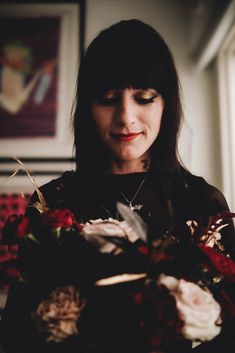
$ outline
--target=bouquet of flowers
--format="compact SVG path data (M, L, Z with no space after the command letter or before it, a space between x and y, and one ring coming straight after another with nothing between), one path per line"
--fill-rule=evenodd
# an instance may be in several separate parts
M47 341L59 343L74 335L79 335L79 321L89 304L90 293L95 286L106 286L106 280L108 285L145 278L145 273L120 273L119 263L115 265L117 257L122 255L126 258L137 259L143 268L145 267L147 247L141 238L146 236L145 225L139 218L134 230L126 220L120 221L110 218L105 220L99 219L82 224L77 222L73 213L67 209L48 209L42 195L40 194L40 202L32 205L41 211L30 218L26 215L11 215L8 219L3 230L3 239L0 245L2 254L0 273L0 283L4 284L16 281L25 282L40 283L40 290L43 294L43 298L32 315L33 319L39 330L44 333ZM102 270L98 271L101 263ZM125 209L124 204L119 207Z
M232 293L235 280L235 264L225 251L221 243L220 230L226 226L226 220L235 216L234 213L226 212L212 216L206 226L194 219L165 232L150 244L147 241L147 227L139 216L128 207L119 203L117 207L122 220L108 219L92 220L84 224L78 223L73 213L67 209L48 209L42 193L37 189L39 200L34 206L40 211L34 219L26 216L11 216L6 223L1 247L2 259L0 267L0 282L5 283L13 280L39 282L44 294L32 315L33 320L48 342L62 342L72 336L83 335L83 323L87 317L92 318L86 312L92 304L92 291L99 287L108 287L130 282L141 281L142 285L131 288L128 294L136 311L136 318L138 326L150 351L158 351L166 342L184 339L194 342L210 341L219 334L224 323L235 317L235 298ZM88 339L90 345L96 346L91 334ZM121 266L125 260L129 265L125 267ZM121 255L121 261L116 261ZM18 246L20 250L17 255Z
M220 241L221 237L220 230L226 226L226 220L235 216L235 213L226 212L210 217L207 227L192 219L172 232L167 231L161 239L155 240L152 244L148 265L148 271L144 289L142 293L136 293L137 302L140 306L143 330L148 340L149 346L152 350L156 350L167 342L179 339L184 339L192 341L194 346L204 341L209 341L216 337L221 332L223 324L230 321L235 316L235 298L234 294L235 272L235 264L226 252Z

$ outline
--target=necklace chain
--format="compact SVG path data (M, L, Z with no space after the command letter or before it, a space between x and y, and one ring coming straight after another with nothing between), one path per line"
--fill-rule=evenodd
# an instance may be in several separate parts
M133 211L135 210L139 210L144 206L140 204L132 205L134 204L132 204L135 199L137 196L145 181L147 177L147 175L146 175L141 182L136 191L134 195L130 201L121 190L119 187L119 190L121 194L128 204L129 208Z

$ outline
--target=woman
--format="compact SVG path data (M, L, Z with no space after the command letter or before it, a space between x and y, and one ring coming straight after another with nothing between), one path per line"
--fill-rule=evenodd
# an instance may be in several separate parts
M42 187L41 190L50 208L68 208L74 212L80 222L98 218L118 217L116 206L117 201L124 203L141 216L148 225L149 231L149 243L160 236L164 230L172 228L181 222L200 217L206 221L210 215L227 210L228 206L222 194L202 178L194 176L183 167L177 155L177 141L182 115L178 77L170 50L159 34L151 27L138 20L130 20L120 22L101 32L89 46L80 66L77 88L77 97L74 118L75 151L77 167L76 172L67 172L60 178ZM91 328L91 332L95 332L98 343L95 352L101 353L134 353L147 351L136 323L136 319L127 297L127 287L121 286L114 290L110 289L109 296L99 297L98 301L101 312L94 308L97 318L95 328ZM29 313L35 305L40 287L34 283L34 287L12 288L4 314L2 328L2 339L6 352L92 352L93 347L78 348L76 339L60 345L44 345L29 317ZM119 273L137 271L145 265L134 256L130 258L120 255L115 262L103 264L97 270L103 277ZM215 353L226 346L226 353L234 351L229 335L222 334L215 340L195 348L195 352ZM231 255L235 256L235 241L233 224L223 229L223 242L226 249ZM184 342L180 345L165 347L166 352L191 352L191 344ZM22 308L16 305L16 296L22 298ZM27 213L33 218L33 212L30 208ZM28 332L26 339L21 327Z

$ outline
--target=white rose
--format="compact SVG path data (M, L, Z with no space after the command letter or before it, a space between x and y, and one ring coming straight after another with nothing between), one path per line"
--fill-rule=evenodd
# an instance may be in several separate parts
M139 238L133 229L129 226L127 222L123 221L120 221L110 218L106 220L101 219L93 220L85 223L81 232L85 239L94 244L98 248L101 253L113 253L117 254L123 251L115 244L110 241L109 237L118 237L126 239L131 242L135 242Z
M188 282L182 279L179 280L173 277L162 274L159 278L158 285L163 285L167 287L171 295L173 295L176 301L176 305L180 317L184 323L182 333L184 337L190 340L194 340L207 341L211 340L220 333L221 327L217 324L221 322L221 308L218 302L213 297L211 293L201 289L199 286L191 282Z

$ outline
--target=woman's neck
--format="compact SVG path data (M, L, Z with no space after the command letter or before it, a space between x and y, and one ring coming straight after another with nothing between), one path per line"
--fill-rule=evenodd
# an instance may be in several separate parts
M128 174L140 172L147 172L149 169L150 164L150 160L146 159L142 159L144 160L125 161L112 161L110 164L109 173L114 174Z

